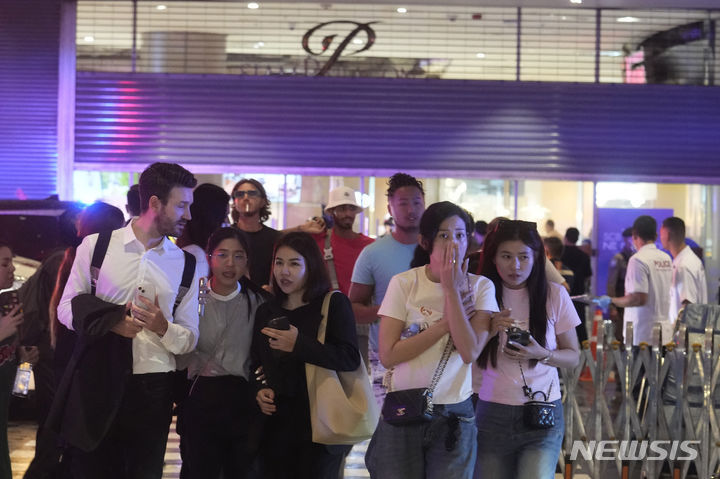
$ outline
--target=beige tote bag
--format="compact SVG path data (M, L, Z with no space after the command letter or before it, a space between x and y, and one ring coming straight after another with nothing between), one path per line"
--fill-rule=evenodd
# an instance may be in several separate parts
M349 445L359 443L371 437L379 421L379 410L375 401L371 383L361 355L360 364L356 370L344 372L332 370L306 363L306 373L312 430L312 442L330 445ZM322 307L322 319L318 329L318 341L324 345L330 299L334 290L325 295Z

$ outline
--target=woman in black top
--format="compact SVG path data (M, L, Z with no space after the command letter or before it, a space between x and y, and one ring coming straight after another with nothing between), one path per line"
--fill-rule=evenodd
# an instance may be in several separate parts
M315 240L308 233L294 232L281 237L276 245L271 282L276 296L274 300L260 306L256 314L255 328L251 350L257 366L262 366L265 376L264 382L258 384L257 401L266 418L263 443L260 448L264 479L287 478L337 479L343 458L351 446L329 446L313 443L305 371L305 362L340 371L352 371L358 367L360 360L351 305L347 297L339 293L333 294L329 307L325 343L317 342L317 335L323 300L330 287L327 272ZM267 327L268 321L281 317L276 323L289 322L289 329L284 330Z

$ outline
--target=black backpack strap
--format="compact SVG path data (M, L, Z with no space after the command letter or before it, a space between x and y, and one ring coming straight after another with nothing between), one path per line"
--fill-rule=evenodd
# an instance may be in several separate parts
M177 308L189 290L195 273L196 263L196 258L190 253L183 250L185 261L181 282L178 290L173 308L173 317Z
M96 295L96 288L100 270L107 252L112 233L112 231L104 231L99 233L93 254L90 267L91 283L91 294Z

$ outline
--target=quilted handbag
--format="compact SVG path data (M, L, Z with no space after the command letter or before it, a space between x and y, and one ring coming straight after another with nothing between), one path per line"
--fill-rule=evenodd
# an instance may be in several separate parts
M389 424L396 425L406 425L429 421L432 417L432 402L428 388L416 388L414 389L400 390L387 393L382 408L382 416L384 421Z
M547 429L552 428L555 424L555 420L554 411L556 406L551 402L547 402L547 395L542 391L536 391L532 396L531 400L527 402L523 405L523 414L525 425L530 428L535 429ZM544 400L540 401L534 400L535 395L542 393Z

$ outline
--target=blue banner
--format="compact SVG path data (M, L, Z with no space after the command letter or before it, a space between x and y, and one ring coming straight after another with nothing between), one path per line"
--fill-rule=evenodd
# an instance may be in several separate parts
M633 209L597 208L598 239L597 252L597 266L596 277L597 295L606 294L607 288L608 267L613 256L623 248L622 231L631 226L637 217L643 215L648 215L656 219L658 226L658 236L660 226L663 220L673 215L673 209ZM661 248L658 238L657 245Z

